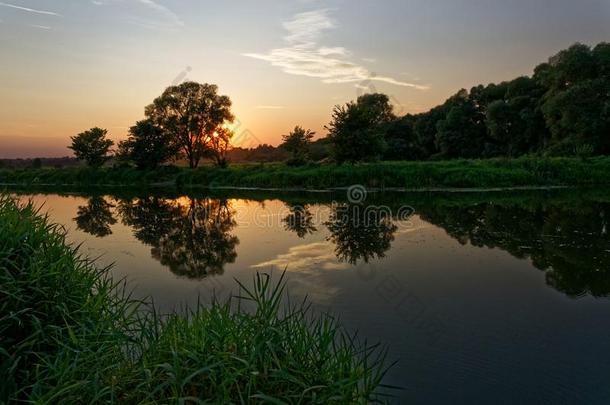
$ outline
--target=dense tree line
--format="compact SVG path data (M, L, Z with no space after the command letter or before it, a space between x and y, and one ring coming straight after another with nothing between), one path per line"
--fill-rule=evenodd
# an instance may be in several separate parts
M442 104L425 113L394 117L389 98L381 94L367 94L344 106L335 106L331 123L327 127L334 157L338 162L382 159L399 160L511 157L535 153L550 155L606 155L610 153L610 43L601 43L594 47L578 44L560 52L536 68L532 77L522 77L498 84L480 85L468 90L462 89Z
M231 153L230 142L233 134L228 125L234 120L229 97L217 94L217 86L191 82L169 87L145 109L146 119L137 123L130 129L129 138L119 144L117 156L119 160L143 169L149 169L177 159L185 159L191 168L197 167L202 159L210 159L219 166L226 166L230 160L285 161L289 164L298 165L330 158L338 163L382 160L422 160L437 159L513 157L529 154L552 156L586 156L610 154L610 43L601 43L594 47L578 44L560 52L535 68L534 74L498 84L478 85L469 90L461 89L442 104L425 113L396 117L388 96L381 94L366 94L353 101L333 109L331 122L326 126L328 136L313 143L314 132L299 126L283 137L283 143L277 148L264 144L255 149L236 149ZM113 142L107 139L105 129L93 128L72 138L72 148L77 158L96 168L110 159Z

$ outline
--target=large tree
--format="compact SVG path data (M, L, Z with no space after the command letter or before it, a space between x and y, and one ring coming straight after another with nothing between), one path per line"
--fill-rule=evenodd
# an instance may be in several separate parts
M384 136L389 124L395 119L388 96L381 94L366 94L358 98L356 102L351 102L343 106L336 106L333 111L331 123L326 128L329 132L328 136L330 140L334 157L337 162L353 162L378 159L384 152L386 148Z
M120 142L118 156L125 161L132 162L140 169L153 169L173 158L177 152L175 145L172 141L171 135L157 126L149 119L137 122L129 131L129 137L124 141Z
M72 144L68 147L73 150L77 159L86 161L89 166L96 167L102 166L110 157L110 148L114 145L113 141L107 138L107 131L108 130L96 127L81 133L71 138Z
M172 86L166 89L162 95L156 99L145 109L146 116L151 120L153 124L170 134L174 145L181 151L183 156L187 159L191 168L197 167L201 159L213 152L215 134L219 134L226 129L226 124L233 122L234 117L230 110L231 104L229 97L218 94L218 90L216 85L186 82L176 86Z

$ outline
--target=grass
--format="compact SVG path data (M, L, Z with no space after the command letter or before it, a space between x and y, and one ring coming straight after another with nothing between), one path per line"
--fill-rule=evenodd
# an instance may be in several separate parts
M18 205L6 196L0 203L0 402L23 401L41 403L283 403L363 403L380 402L385 398L378 390L385 372L385 351L375 345L367 345L344 331L335 319L329 316L313 316L306 303L299 305L283 305L285 280L273 281L268 275L258 274L251 289L240 284L240 294L231 301L196 308L186 315L159 316L152 305L131 299L123 285L112 280L106 268L99 268L66 242L64 229L53 224L31 205Z
M95 170L87 168L0 170L0 184L15 185L120 186L134 186L173 185L184 188L199 188L248 187L294 189L323 189L347 187L354 184L361 184L371 188L394 188L417 189L444 188L479 188L549 186L577 186L609 184L610 157L600 157L588 159L570 158L546 158L524 157L516 159L466 160L422 162L384 162L350 165L330 165L312 164L300 167L290 167L283 164L245 164L233 165L225 169L207 166L192 170L186 168L166 167L151 171L140 171L133 168L107 168Z

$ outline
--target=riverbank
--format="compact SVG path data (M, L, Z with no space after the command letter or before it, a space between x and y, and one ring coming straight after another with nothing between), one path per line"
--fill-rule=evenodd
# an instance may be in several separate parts
M385 372L383 351L359 344L330 317L313 318L305 306L286 308L281 304L285 285L283 278L273 281L266 275L257 275L251 288L239 284L242 305L216 302L210 306L196 308L185 317L177 315L159 316L150 303L134 301L125 292L124 285L111 279L107 269L99 268L66 243L63 227L52 224L31 205L19 206L6 197L0 197L0 378L0 402L73 403L154 403L159 402L262 403L368 403L377 399L376 391Z
M529 157L516 159L464 160L429 162L384 162L350 165L312 164L300 167L290 167L283 164L243 164L222 168L206 166L194 170L169 166L144 172L133 168L109 168L95 169L87 168L0 170L0 184L7 186L100 186L207 188L260 188L264 189L321 190L338 189L360 184L372 189L418 190L459 189L482 189L533 188L600 185L610 183L610 157L600 157L588 159L568 158L536 158Z

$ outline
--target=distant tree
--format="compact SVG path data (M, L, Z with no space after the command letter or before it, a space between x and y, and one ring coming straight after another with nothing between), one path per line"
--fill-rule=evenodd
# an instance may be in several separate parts
M214 133L220 134L223 130L223 125L234 121L234 117L230 110L231 102L227 96L218 95L217 86L208 84L201 84L193 82L186 82L176 86L168 87L161 96L154 100L152 104L146 107L146 116L158 127L171 136L174 145L188 161L191 168L197 167L200 161L204 156L209 155L215 146Z
M310 130L306 130L299 126L296 126L293 131L286 135L282 136L283 140L282 147L292 155L288 163L295 164L304 164L309 157L309 147L315 134L316 133Z
M356 102L351 102L343 106L336 106L333 111L332 120L326 128L329 132L329 138L331 142L333 155L337 162L355 162L365 160L375 160L381 157L386 148L384 137L388 124L395 119L388 96L381 94L366 94L358 98Z
M110 148L114 145L113 141L107 138L107 131L108 130L96 127L81 133L71 138L72 144L68 147L73 150L77 159L85 161L89 166L96 167L101 167L109 158Z
M150 119L137 122L136 125L130 128L127 140L120 142L118 155L122 161L133 162L139 169L153 169L166 162L171 160L177 153L176 148L169 133L154 125Z
M35 158L32 162L32 168L35 169L40 169L42 166L42 162L40 158Z

